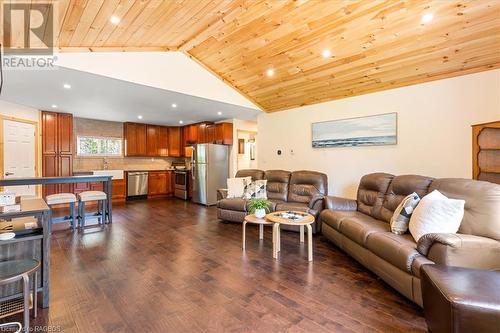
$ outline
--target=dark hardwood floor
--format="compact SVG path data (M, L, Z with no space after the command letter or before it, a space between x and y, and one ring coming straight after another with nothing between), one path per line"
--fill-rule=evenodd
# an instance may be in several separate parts
M258 228L250 224L247 228L247 250L241 251L241 225L221 223L216 219L216 210L174 199L166 199L114 205L114 225L88 229L83 233L71 233L65 225L55 225L52 243L50 309L41 311L34 325L46 325L63 332L318 332L421 332L427 330L420 308L407 300L320 235L314 238L314 262L307 262L307 247L299 244L298 233L282 232L282 253L279 262L272 258L271 228L266 228L264 241L258 241Z

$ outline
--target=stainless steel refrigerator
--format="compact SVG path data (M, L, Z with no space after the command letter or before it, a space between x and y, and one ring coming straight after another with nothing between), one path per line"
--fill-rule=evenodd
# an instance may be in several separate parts
M193 185L192 202L208 205L215 205L217 202L217 189L226 188L227 180L229 173L229 155L228 146L215 144L198 144L193 146L193 151L191 164L192 168Z

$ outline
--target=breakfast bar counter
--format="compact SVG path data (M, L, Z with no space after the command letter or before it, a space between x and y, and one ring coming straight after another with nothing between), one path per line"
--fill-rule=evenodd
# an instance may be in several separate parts
M70 184L92 182L103 182L103 189L107 196L107 210L106 215L108 223L112 223L112 176L104 175L80 175L78 176L52 177L39 177L17 178L0 179L0 187L31 185L42 185L65 184Z

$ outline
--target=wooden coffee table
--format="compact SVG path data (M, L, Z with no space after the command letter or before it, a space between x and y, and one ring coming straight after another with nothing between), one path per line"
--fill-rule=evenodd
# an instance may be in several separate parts
M278 258L278 252L280 252L280 225L282 224L300 226L300 243L304 243L304 226L306 226L308 231L308 261L313 261L312 240L312 229L311 224L314 223L315 219L312 215L307 213L295 211L277 211L266 215L266 220L270 222L274 223L273 228L273 258ZM281 217L279 215L284 213L290 213L305 214L305 216L299 220L295 220Z
M263 229L264 225L273 225L273 222L270 222L265 219L267 218L257 218L254 213L249 215L245 216L243 223L242 230L242 247L243 251L245 249L246 237L246 224L248 223L259 224L259 239L263 239ZM274 232L273 234L273 243L274 241Z

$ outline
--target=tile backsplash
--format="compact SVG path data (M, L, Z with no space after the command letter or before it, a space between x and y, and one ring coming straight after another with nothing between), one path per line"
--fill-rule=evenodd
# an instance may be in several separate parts
M94 170L99 170L103 169L106 160L108 169L133 170L159 170L168 169L174 161L179 162L185 161L183 158L158 158L118 157L111 157L107 158L95 157L84 157L76 155L76 148L73 163L73 172L82 172ZM123 123L117 122L88 119L75 117L73 122L74 124L74 141L75 148L77 136L115 137L123 138Z

